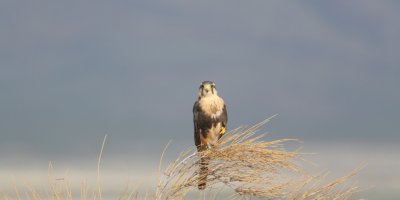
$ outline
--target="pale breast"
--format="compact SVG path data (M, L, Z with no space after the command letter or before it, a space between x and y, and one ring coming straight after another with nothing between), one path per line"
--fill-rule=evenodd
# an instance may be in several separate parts
M200 106L205 113L211 117L215 118L220 116L221 115L224 104L223 99L217 96L213 96L211 97L201 98L199 104L200 102Z
M221 127L221 123L216 123L218 124L214 124L210 130L209 128L209 131L207 135L207 139L206 137L207 142L211 145L215 145L218 141L220 133Z

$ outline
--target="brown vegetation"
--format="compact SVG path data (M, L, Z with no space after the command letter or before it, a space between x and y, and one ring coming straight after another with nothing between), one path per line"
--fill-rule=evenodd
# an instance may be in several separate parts
M354 185L347 188L336 189L336 185L350 178L367 164L362 164L351 173L330 183L323 186L318 186L328 174L317 173L312 175L302 169L300 163L309 162L299 157L305 153L295 152L288 152L280 148L279 144L293 139L286 139L269 142L259 141L265 134L254 137L257 130L262 124L267 123L270 118L250 128L240 127L225 134L218 143L209 150L202 152L198 152L193 148L187 150L181 154L175 162L171 163L163 173L158 172L157 185L157 190L155 194L148 194L143 198L156 200L167 199L184 199L189 191L196 190L201 177L198 164L202 158L206 157L210 159L207 178L207 190L199 192L199 199L218 199L222 188L229 188L233 194L226 199L248 199L253 196L265 199L313 199L317 200L334 199L340 200L349 198L353 194L360 191ZM49 199L72 199L69 182L63 178L61 185L57 185L54 177L50 178L52 167L50 162L49 171L50 192L45 188L46 193ZM42 199L43 195L39 195L32 186L27 184L20 178L24 186L25 196L36 200ZM123 200L130 199L138 199L138 194L134 192L136 188L131 192L125 190L119 199ZM99 180L92 194L92 199L102 199ZM302 175L296 181L292 178L283 177L282 173L289 171ZM87 185L82 181L81 186L81 199L86 200L88 193ZM5 200L13 199L0 190ZM15 199L21 199L16 187ZM67 191L62 192L62 188Z

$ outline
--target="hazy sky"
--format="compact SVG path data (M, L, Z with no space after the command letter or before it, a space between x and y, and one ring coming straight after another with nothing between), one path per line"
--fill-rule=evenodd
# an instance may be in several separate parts
M343 172L337 178L346 174L364 161L374 160L365 170L370 172L359 175L365 186L378 185L369 193L388 199L400 196L400 162L398 157L400 138L400 7L399 1L239 1L106 1L43 1L29 2L1 1L0 6L0 174L0 186L7 187L12 182L8 174L29 171L34 164L47 174L48 161L68 163L78 166L91 159L94 171L104 135L108 134L103 158L119 162L126 171L133 170L135 161L156 163L168 141L172 139L168 160L175 158L178 152L194 145L193 136L192 107L198 96L199 83L206 80L215 82L219 94L225 101L229 115L228 130L243 125L253 125L275 114L280 114L262 127L261 132L269 132L265 140L295 138L303 141L304 151L318 152L319 157L309 158L323 166L332 162L332 168ZM142 168L140 179L154 171ZM126 160L132 160L130 167L123 167ZM350 168L341 171L344 164ZM82 168L74 172L82 174ZM63 170L68 166L58 165Z

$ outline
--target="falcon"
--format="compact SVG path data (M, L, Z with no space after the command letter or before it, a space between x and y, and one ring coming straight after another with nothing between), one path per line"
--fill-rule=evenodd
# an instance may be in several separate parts
M204 151L211 148L222 137L226 130L228 117L226 107L223 99L218 96L215 84L210 81L205 81L200 84L199 93L199 98L195 103L193 107L194 136L195 144L197 148L198 152ZM206 183L208 170L208 166L209 158L202 158L200 161L200 180L198 185L198 189L202 190L206 188Z

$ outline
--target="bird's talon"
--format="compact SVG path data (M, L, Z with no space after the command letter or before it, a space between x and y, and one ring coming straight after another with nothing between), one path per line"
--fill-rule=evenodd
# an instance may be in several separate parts
M224 128L226 127L221 127L221 129L220 134L224 134L226 129Z

